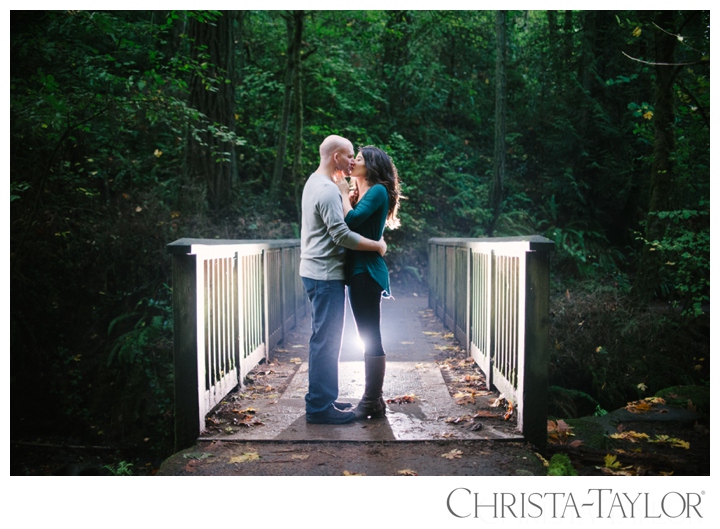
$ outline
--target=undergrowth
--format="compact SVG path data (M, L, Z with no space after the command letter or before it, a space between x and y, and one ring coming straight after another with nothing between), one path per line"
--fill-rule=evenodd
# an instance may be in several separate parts
M550 307L550 352L549 375L550 385L587 394L586 405L599 405L598 410L610 410L624 406L627 402L650 396L667 387L679 385L709 385L709 317L688 317L668 304L641 308L617 287L588 282L579 284L553 296Z

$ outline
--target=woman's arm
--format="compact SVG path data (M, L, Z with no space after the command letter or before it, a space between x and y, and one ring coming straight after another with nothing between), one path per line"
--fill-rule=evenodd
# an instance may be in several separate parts
M355 208L345 212L344 207L345 221L351 229L356 228L376 211L380 208L387 204L388 200L387 190L380 184L375 184L368 190L360 201L356 204Z

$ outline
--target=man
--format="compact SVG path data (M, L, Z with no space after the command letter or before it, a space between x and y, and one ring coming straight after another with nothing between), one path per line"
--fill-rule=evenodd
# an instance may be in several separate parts
M338 366L343 332L345 312L344 256L346 248L364 251L376 251L384 256L387 246L383 239L375 242L351 231L344 220L341 195L335 181L350 175L354 164L354 150L351 141L336 135L330 135L320 145L320 164L305 184L302 197L301 255L300 274L312 307L312 333L309 345L309 387L306 396L306 423L344 424L356 418L353 411L344 411L352 406L348 403L338 403Z

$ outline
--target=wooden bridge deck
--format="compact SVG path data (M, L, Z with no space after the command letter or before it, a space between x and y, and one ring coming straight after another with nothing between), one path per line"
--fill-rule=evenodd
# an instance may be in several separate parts
M388 361L384 390L384 398L412 397L413 402L389 403L386 418L340 425L306 425L304 413L304 397L307 386L307 346L310 334L310 320L306 318L271 352L271 365L262 364L253 370L260 387L268 373L279 375L264 391L250 387L228 395L208 422L208 429L200 435L202 440L245 441L407 441L454 439L482 440L493 439L517 440L522 438L513 419L502 420L502 408L489 406L499 396L496 392L475 396L474 402L460 405L451 393L441 370L442 360L448 356L443 351L453 347L453 340L427 307L427 296L404 295L382 302L382 325L383 339ZM348 305L340 368L340 399L355 403L361 398L364 384L364 369L361 349L350 310ZM496 412L497 417L455 422L450 420L474 415L480 410ZM237 419L249 407L253 416L246 422ZM279 380L280 392L274 387Z

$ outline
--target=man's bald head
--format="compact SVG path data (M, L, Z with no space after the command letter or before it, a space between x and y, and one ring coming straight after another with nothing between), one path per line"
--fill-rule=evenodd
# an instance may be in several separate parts
M323 159L332 157L332 155L341 150L352 149L352 143L347 139L338 135L330 135L322 142L319 149L321 158Z
M329 175L333 180L340 174L348 177L352 171L354 163L354 151L352 143L346 138L336 135L330 135L321 143L319 151L320 151L321 163L318 172L322 172Z

